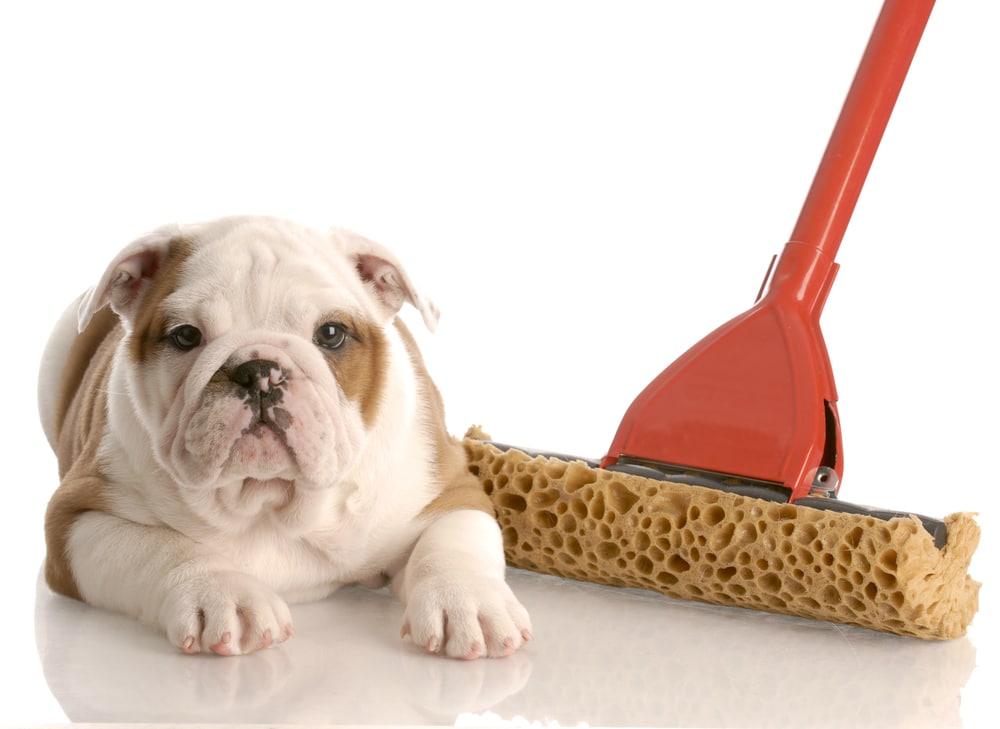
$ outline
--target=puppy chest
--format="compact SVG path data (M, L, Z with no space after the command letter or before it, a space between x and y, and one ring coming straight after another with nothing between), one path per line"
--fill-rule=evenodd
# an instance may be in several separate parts
M363 529L343 528L292 538L278 530L262 528L229 543L215 543L214 548L228 557L237 568L257 577L283 595L292 596L308 593L311 600L317 590L323 595L343 584L365 579L382 568L369 536Z

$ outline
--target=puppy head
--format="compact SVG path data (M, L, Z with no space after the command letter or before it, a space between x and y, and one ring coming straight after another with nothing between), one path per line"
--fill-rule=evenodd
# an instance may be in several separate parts
M291 482L309 490L332 486L354 462L369 432L378 426L387 404L407 397L405 378L391 358L385 331L404 302L417 307L430 330L437 324L438 310L414 285L394 255L380 245L342 229L325 236L285 221L259 218L230 218L195 226L161 228L130 244L117 256L79 306L81 330L100 307L111 305L127 332L115 366L123 368L128 395L152 443L157 462L184 488L211 489L234 483Z

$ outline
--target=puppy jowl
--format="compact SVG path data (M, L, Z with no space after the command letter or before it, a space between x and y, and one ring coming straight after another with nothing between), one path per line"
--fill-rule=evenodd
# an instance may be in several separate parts
M58 458L60 482L46 511L46 581L58 593L131 616L159 629L183 652L246 653L281 643L294 634L288 603L319 599L348 583L374 584L388 578L405 607L401 634L425 650L462 658L509 655L531 638L529 617L505 582L502 542L489 499L467 469L463 448L446 430L441 398L398 312L408 303L433 331L439 313L387 248L345 230L321 233L278 219L241 217L155 230L124 247L92 288L73 302L57 324L45 351L39 385L40 412L46 435Z

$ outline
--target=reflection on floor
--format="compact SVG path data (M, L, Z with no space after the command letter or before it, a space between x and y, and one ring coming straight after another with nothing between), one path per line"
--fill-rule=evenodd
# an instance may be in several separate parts
M403 608L386 592L350 587L319 603L292 607L297 636L283 646L245 657L182 656L162 636L128 619L53 595L39 581L36 609L36 641L49 687L71 720L85 722L183 722L353 724L468 724L487 719L613 726L770 726L935 727L960 726L959 695L976 662L972 641L926 642L819 622L680 601L647 592L611 588L511 570L510 582L533 617L535 641L508 659L461 662L425 655L398 637Z

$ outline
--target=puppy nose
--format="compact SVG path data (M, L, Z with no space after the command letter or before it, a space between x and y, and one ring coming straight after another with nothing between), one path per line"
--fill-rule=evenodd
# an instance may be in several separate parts
M250 360L241 364L230 372L229 379L234 383L251 393L256 392L266 393L270 391L272 387L281 385L285 380L278 363L267 360Z

